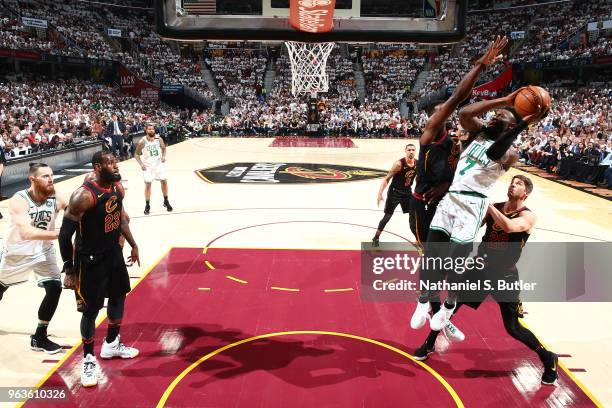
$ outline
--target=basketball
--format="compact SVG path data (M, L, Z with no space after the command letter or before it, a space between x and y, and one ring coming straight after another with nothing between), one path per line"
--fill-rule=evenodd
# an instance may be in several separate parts
M540 94L541 100L542 98L542 103L544 108L550 108L551 104L551 97L548 91L547 92L544 88L537 86L532 86L532 88L536 89Z
M550 97L544 89L534 86L528 86L521 89L514 101L514 110L523 118L536 113L542 109L545 104L545 98L548 97L548 104L550 104Z

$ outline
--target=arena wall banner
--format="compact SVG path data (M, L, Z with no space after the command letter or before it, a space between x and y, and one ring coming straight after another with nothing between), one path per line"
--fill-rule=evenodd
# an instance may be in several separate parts
M333 27L333 18L336 0L290 0L290 25L297 30L313 33L324 33L332 31Z
M120 29L108 28L107 29L107 35L109 36L116 37L120 37L122 36L122 32Z
M474 88L472 91L472 96L475 96L487 99L497 97L498 92L508 86L512 80L513 75L513 71L512 67L509 67L496 78L492 81L486 83Z
M517 63L513 64L514 70L535 69L543 69L566 68L570 68L591 65L594 63L599 63L592 57L584 57L580 58L575 58L567 60L558 60L540 61Z
M0 57L10 57L19 59L23 59L39 61L42 59L41 53L36 52L32 51L16 50L12 49L0 48Z
M150 101L159 101L159 89L153 85L139 78L130 70L122 64L118 64L118 70L120 82L120 88L122 93Z
M22 22L24 26L39 28L48 28L48 21L46 20L34 18L24 17L22 17Z

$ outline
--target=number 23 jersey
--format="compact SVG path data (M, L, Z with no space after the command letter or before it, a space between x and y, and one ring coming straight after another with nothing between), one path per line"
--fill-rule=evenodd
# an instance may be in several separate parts
M87 254L99 254L107 252L119 245L118 241L120 233L122 205L124 193L119 183L114 183L109 190L101 187L96 183L88 180L82 186L92 194L94 201L94 206L85 212L81 220L77 233L76 245L78 253Z

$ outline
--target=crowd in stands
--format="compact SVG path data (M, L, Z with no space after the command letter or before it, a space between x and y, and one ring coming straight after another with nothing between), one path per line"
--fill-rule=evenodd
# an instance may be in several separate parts
M484 53L488 44L498 35L507 35L512 32L525 31L525 39L518 39L511 41L506 53L510 53L507 63L554 59L565 59L595 55L612 55L612 41L603 35L593 40L587 35L577 36L577 41L569 42L563 51L559 49L562 43L588 22L612 19L611 9L603 2L592 2L574 1L541 5L534 7L477 12L468 15L466 39L446 53L442 53L433 61L428 80L417 95L421 97L451 85L455 85L471 68L474 61ZM493 79L497 75L505 68L504 64L498 63L487 70L482 77L482 81Z
M368 96L372 102L382 101L387 103L399 101L413 86L417 76L423 68L425 64L425 57L416 55L403 49L393 49L389 50L371 50L362 56L363 64L363 70L366 82Z
M550 173L555 173L562 178L594 184L602 184L612 189L612 179L609 168L612 163L612 116L610 112L610 102L612 98L612 86L603 83L598 87L587 87L578 89L566 88L548 88L554 99L551 112L545 120L518 141L516 146L519 150L521 162L536 166Z
M162 126L178 126L183 123L182 112L138 99L121 95L112 87L76 80L35 81L31 80L25 82L0 81L0 146L7 159L63 147L68 147L80 142L90 140L106 140L106 124L113 114L117 114L128 127L130 133L144 129L144 124L151 121Z
M264 73L267 65L267 58L260 49L228 48L221 48L217 49L209 49L206 58L206 62L211 68L219 87L226 96L242 100L247 100L251 101L257 98L261 93L263 86Z
M229 109L223 114L210 110L186 112L119 95L113 88L80 81L5 83L0 84L0 129L5 153L11 157L72 143L77 139L98 138L112 112L118 112L136 130L148 119L179 123L199 132L239 135L272 134L303 134L307 128L308 95L295 97L291 94L291 69L286 49L277 56L268 55L265 47L244 46L195 49L161 39L153 30L153 16L150 11L116 8L73 0L52 2L41 0L12 0L9 9L0 7L0 47L39 50L53 54L117 60L142 78L157 84L184 84L210 100L222 97L229 102ZM585 2L577 0L523 8L469 13L466 40L437 55L429 51L427 58L413 47L381 46L364 48L357 60L339 46L330 55L327 66L330 82L329 92L320 94L319 114L324 134L358 136L417 136L427 121L424 111L408 119L399 114L400 101L412 92L417 77L426 66L430 69L428 80L415 96L420 98L457 84L497 34L525 31L525 37L512 40L507 51L510 58L491 67L480 77L484 81L492 79L506 68L507 63L550 59L564 59L612 54L612 43L604 31L571 36L589 22L610 19L611 13L605 2ZM610 96L608 87L591 87L579 90L560 88L554 90L555 106L545 123L520 141L522 160L565 177L596 182L602 181L602 173L583 174L583 166L601 166L607 164L605 152L609 152L610 119L608 115ZM48 20L49 29L26 28L19 15ZM217 96L205 82L203 72L209 68L221 93ZM363 67L366 95L358 95L355 72ZM268 90L264 83L266 70L274 70L276 80ZM105 30L110 27L122 30L122 38L108 37ZM507 0L505 6L533 4L534 0ZM478 1L478 5L493 6L495 2Z

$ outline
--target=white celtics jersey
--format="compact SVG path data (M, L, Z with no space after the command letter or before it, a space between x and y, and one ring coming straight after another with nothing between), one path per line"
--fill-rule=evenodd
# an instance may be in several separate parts
M54 196L49 197L46 201L41 204L35 202L26 189L16 193L16 196L22 197L28 204L28 214L31 220L31 225L37 228L50 231L55 229L55 221L58 211L56 200ZM17 227L11 218L8 226L5 244L5 252L9 255L34 255L39 254L46 249L53 246L53 241L31 240L24 240L21 236Z
M488 197L490 191L497 180L503 175L505 171L502 165L490 159L485 153L494 142L479 135L462 153L455 172L453 181L450 187L449 191L470 191L479 193Z
M160 138L157 134L151 142L145 135L144 139L143 158L144 163L151 165L155 165L161 162L162 155L162 151L160 142Z

